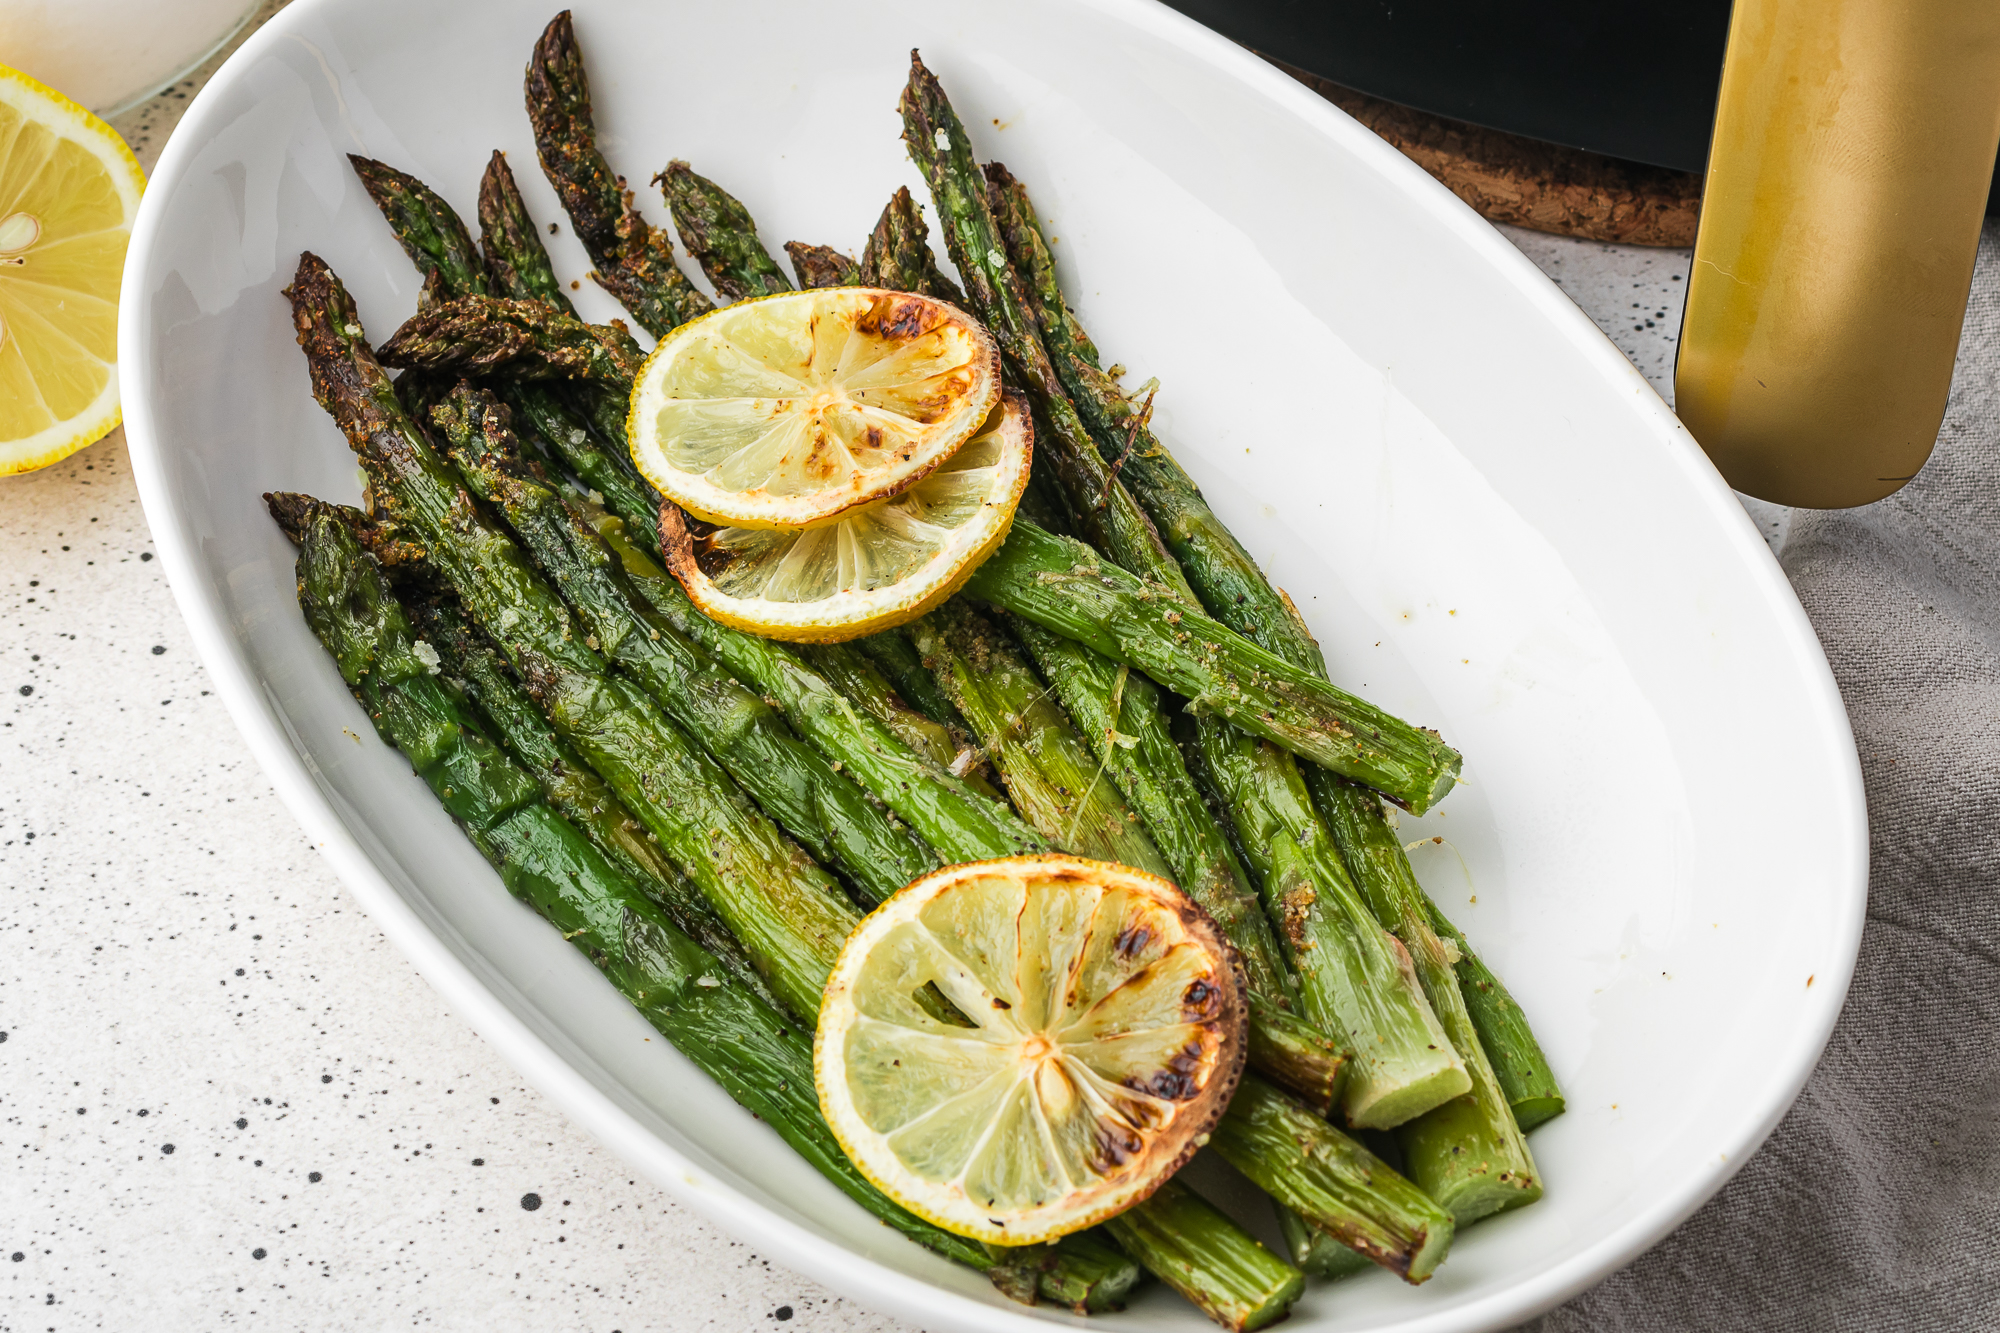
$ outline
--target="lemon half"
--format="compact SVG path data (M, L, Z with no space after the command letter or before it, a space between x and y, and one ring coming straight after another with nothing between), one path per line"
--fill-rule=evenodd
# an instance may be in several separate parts
M48 465L101 438L121 422L116 353L117 300L127 244L145 182L142 170L126 144L107 124L64 96L15 70L0 65L0 474L24 472Z
M627 434L635 464L662 494L700 518L716 523L754 527L804 527L829 521L846 509L898 493L944 461L977 430L1001 393L998 348L983 327L952 305L910 293L851 286L781 294L726 306L672 331L649 358L633 391Z
M956 1234L1008 1246L1038 1243L1087 1227L1146 1198L1192 1154L1225 1109L1241 1074L1246 1048L1246 1005L1239 961L1214 922L1170 883L1127 867L1051 854L958 865L918 880L872 913L849 939L826 987L815 1042L816 1081L822 1108L842 1147L865 1175L909 1210ZM917 998L934 984L971 1026L942 1022Z
M945 462L899 495L847 511L832 523L802 530L689 525L671 504L662 508L661 541L667 564L695 603L710 617L752 633L797 642L838 642L914 620L955 592L1005 538L1030 474L1033 425L1024 399L1010 390L977 433Z

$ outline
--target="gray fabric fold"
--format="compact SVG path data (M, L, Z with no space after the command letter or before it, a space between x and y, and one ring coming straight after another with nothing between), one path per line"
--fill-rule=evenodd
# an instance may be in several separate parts
M1828 654L1856 735L1872 825L1869 909L1856 975L1832 1040L1799 1100L1763 1148L1714 1199L1648 1255L1526 1328L1537 1333L1890 1333L1902 1330L2000 1330L2000 227L1986 228L1945 421L1934 455L1916 479L1894 496L1859 510L1796 513L1780 558Z

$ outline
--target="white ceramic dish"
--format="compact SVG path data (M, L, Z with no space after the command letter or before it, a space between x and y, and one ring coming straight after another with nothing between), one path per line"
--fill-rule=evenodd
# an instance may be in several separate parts
M1548 1199L1467 1232L1432 1283L1412 1290L1379 1273L1309 1293L1292 1325L1303 1331L1497 1329L1537 1312L1627 1262L1710 1196L1774 1126L1815 1061L1840 1006L1864 917L1865 821L1853 744L1823 656L1771 556L1695 445L1641 378L1555 288L1469 210L1357 124L1245 52L1146 0L840 8L783 0L643 6L584 0L578 14L608 152L662 219L645 177L680 155L743 197L772 245L790 238L857 246L895 185L922 186L901 153L894 104L912 45L939 71L985 155L1005 159L1036 193L1089 325L1111 355L1165 383L1156 422L1230 522L1304 608L1341 679L1462 746L1468 782L1410 835L1448 837L1416 853L1421 874L1527 1006L1570 1096L1570 1112L1534 1136ZM379 744L295 610L290 552L257 498L274 487L354 499L355 465L313 401L280 293L304 247L343 274L378 340L414 308L416 278L343 160L356 150L417 172L468 213L486 152L504 147L540 220L561 216L536 167L520 95L521 70L553 0L410 5L399 0L299 0L253 37L204 90L162 156L134 238L122 302L121 353L128 436L159 550L218 690L278 789L366 907L444 995L532 1080L641 1171L781 1262L933 1330L1019 1330L1070 1316L1018 1307L864 1217L652 1035L577 953L515 903L397 756ZM1201 1317L1156 1287L1120 1325L1193 1329ZM566 277L588 268L567 232L551 242ZM585 283L586 315L614 309Z

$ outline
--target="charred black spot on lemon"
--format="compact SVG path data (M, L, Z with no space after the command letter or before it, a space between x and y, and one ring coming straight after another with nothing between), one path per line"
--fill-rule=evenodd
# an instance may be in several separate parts
M1192 1154L1219 1119L1241 1075L1247 1046L1247 1004L1240 960L1215 923L1170 883L1127 867L1057 854L952 866L919 880L878 909L851 937L826 989L816 1043L816 1079L828 1121L856 1166L905 1207L963 1236L1015 1245L1045 1240L1094 1224L1146 1198ZM909 996L933 984L981 1030L975 1035L942 1024Z

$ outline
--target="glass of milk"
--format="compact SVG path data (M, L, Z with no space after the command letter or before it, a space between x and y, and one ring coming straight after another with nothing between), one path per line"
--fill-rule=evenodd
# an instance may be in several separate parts
M105 117L115 115L170 85L228 41L259 7L259 0L0 0L0 61L37 79Z

